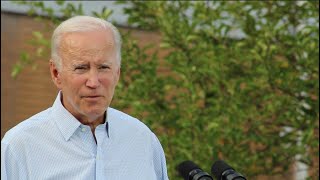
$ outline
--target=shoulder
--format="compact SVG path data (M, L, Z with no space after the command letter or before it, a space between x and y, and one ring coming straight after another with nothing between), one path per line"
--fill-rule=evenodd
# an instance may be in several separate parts
M108 118L107 120L110 124L110 126L115 126L118 128L120 128L126 130L130 129L130 132L134 131L135 132L141 132L150 134L154 134L152 132L147 125L146 125L138 119L127 114L118 110L109 107L108 110Z
M36 114L29 118L21 122L15 126L5 133L5 134L1 141L1 144L7 144L13 143L16 141L23 141L24 138L26 138L33 132L38 128L40 128L43 126L48 124L47 121L48 121L50 116L49 116L51 112L51 108L49 108L45 110Z

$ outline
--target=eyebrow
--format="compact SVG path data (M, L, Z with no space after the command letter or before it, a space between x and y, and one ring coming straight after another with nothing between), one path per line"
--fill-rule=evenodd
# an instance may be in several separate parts
M77 62L72 64L73 67L84 66L88 66L91 64L88 62ZM110 61L106 61L102 62L94 63L94 65L99 65L97 66L104 65L113 65L114 63Z
M81 62L73 62L72 65L73 66L85 65L89 65L89 63L87 62L82 61L84 62L79 61Z

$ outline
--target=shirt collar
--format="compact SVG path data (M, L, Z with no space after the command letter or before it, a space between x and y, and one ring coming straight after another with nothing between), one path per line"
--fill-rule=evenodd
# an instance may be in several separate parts
M59 129L64 137L67 142L81 124L69 111L65 109L61 102L61 91L60 91L57 96L52 107L53 109L53 116L56 123Z
M67 142L70 138L81 125L81 123L62 105L61 100L61 92L60 90L54 102L52 107L53 109L53 114L52 112L55 121L60 131L64 137ZM106 119L104 125L103 123L103 127L106 127L106 129L108 137L109 137L109 126L107 120L109 116L107 112L107 114Z
M113 133L111 128L112 126L114 130L116 128L115 126L115 122L114 122L117 117L116 116L114 112L112 111L115 109L108 107L107 112L106 119L106 123L107 121L106 127L108 138L114 137L114 133Z
M97 126L96 129L100 130L99 129L107 131L106 132L106 136L107 134L108 138L110 137L109 134L109 122L107 121L108 117L106 115L105 119L106 118L104 123Z

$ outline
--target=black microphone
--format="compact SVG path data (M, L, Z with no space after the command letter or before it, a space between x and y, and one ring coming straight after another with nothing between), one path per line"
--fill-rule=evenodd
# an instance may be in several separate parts
M176 168L179 173L184 179L185 180L213 180L213 179L209 174L205 172L197 165L191 161L185 161L181 163L176 167Z
M212 165L211 172L217 179L218 180L246 180L246 178L244 176L237 172L230 166L223 161L222 160L218 160Z

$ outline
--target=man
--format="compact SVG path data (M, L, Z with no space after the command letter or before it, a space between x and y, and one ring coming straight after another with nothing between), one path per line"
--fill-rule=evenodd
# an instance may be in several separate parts
M101 19L87 16L76 16L65 21L56 28L52 37L52 56L50 62L50 70L53 82L60 89L53 106L29 118L7 132L1 142L1 179L14 179L57 179L61 180L66 179L89 180L93 179L128 180L164 180L168 179L164 152L160 143L155 135L140 121L126 114L109 107L120 75L121 51L121 38L117 29L111 24Z

